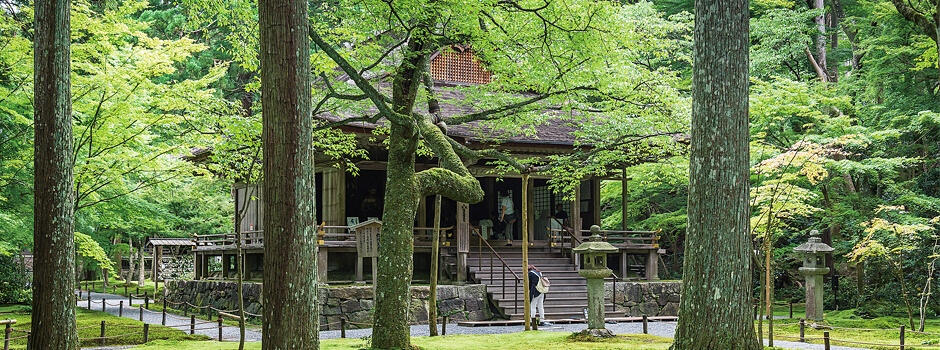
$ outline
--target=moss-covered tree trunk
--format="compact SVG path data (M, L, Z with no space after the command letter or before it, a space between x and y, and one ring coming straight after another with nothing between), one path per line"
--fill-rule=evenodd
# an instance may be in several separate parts
M389 154L382 231L380 239L376 291L375 324L371 346L381 349L410 349L410 287L413 269L413 231L417 207L422 196L438 194L461 202L474 203L482 201L483 193L478 181L472 177L441 131L429 117L414 115L413 111L417 91L422 82L421 75L426 69L427 59L434 50L412 38L406 49L408 58L401 63L393 81L391 124L389 138ZM429 146L440 159L441 167L415 173L414 159L419 137Z
M73 140L70 87L70 0L40 0L35 3L34 65L34 124L35 128L34 177L34 254L32 332L28 345L29 349L78 349L79 342L76 326L74 278L75 253L73 227L74 215Z
M756 336L751 313L751 241L749 232L748 173L748 2L744 0L695 0L694 57L693 71L690 188L688 203L688 228L685 246L682 293L679 310L679 321L672 349L758 349L763 348Z
M319 315L317 298L316 233L314 153L312 133L309 33L307 2L302 0L259 0L262 120L263 128L263 198L265 237L263 304L264 308L262 341L264 349L319 349Z

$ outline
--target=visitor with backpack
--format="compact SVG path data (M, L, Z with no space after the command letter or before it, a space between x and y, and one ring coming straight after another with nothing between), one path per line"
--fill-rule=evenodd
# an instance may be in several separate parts
M544 300L550 284L549 280L533 265L528 265L529 288L530 298L530 317L536 320L536 310L541 317L537 318L542 322L537 323L540 326L550 326L553 324L544 321L545 317Z

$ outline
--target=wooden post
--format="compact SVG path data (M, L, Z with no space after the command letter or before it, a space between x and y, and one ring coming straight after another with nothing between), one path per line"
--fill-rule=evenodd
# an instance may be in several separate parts
M217 321L218 323L218 341L223 341L223 320L221 316L220 316Z
M446 335L446 328L448 321L448 316L446 315L444 315L442 321L442 329L441 333L442 335Z
M806 320L802 319L800 321L800 342L805 342L805 321Z
M828 331L824 331L824 349L826 350L830 350L830 340L829 333Z
M900 340L899 345L900 343L900 350L904 350L905 348L905 326L903 325L901 325L900 330Z
M122 300L120 301L119 302L119 317L123 317L123 315L124 301Z
M91 310L91 297L90 292L87 300L87 309Z
M131 294L127 294L128 300L128 305L130 306L132 303L132 296ZM127 288L126 286L125 288Z
M10 341L9 340L12 329L11 330L12 327L10 323L8 323L5 325L4 346L4 350L9 350L9 345Z
M149 310L150 301L149 296L147 292L145 292L144 295L145 304L145 308Z
M522 239L523 243L522 252L523 295L524 303L524 328L526 331L531 330L530 298L529 288L528 257L528 246L529 241L528 232L528 217L527 213L529 204L529 193L524 189L528 189L529 178L529 174L522 174L522 206L521 210L522 230Z
M658 280L658 248L653 248L655 249L650 250L648 254L645 268L646 278L649 281L653 281Z
M345 339L346 337L346 327L347 327L346 323L346 319L345 317L341 317L340 320L340 325L341 327L340 332L341 338Z
M442 195L435 195L434 218L434 224L432 234L431 263L430 270L429 303L428 311L429 329L429 335L433 337L438 335L437 330L437 287L439 271L440 247L440 241L441 229L440 225L441 217L441 209Z
M144 309L142 305L139 305L139 320L142 321L143 321L143 317Z
M106 340L104 339L106 330L105 322L103 319L100 324L100 335L101 339L100 340L101 345L104 346Z
M317 252L317 260L318 276L320 284L328 284L328 273L327 269L328 265L328 249L324 246L320 246ZM345 223L342 224L345 225Z
M458 202L456 207L457 211L457 224L455 229L457 249L457 282L461 284L467 282L467 272L468 268L467 261L470 249L470 232L469 203Z
M106 299L104 298L102 298L102 312L106 311L105 310L106 303L105 305L105 303Z
M363 280L363 269L364 257L360 256L357 256L355 270L355 281L358 282L362 282Z
M190 318L190 334L193 335L195 330L195 315L191 315Z
M128 290L128 286L126 285L125 284L124 289L125 296L129 296Z
M530 321L530 322L532 325L532 330L537 331L538 331L538 323L536 320L536 318L532 318Z
M648 319L647 315L644 314L642 317L642 320L643 334L648 334Z
M793 318L793 305L792 301L788 303L789 309L789 318Z
M145 343L149 342L149 327L150 325L145 323L143 326L143 342Z
M166 313L167 303L165 295L163 298L162 323L163 324L161 325L166 326Z

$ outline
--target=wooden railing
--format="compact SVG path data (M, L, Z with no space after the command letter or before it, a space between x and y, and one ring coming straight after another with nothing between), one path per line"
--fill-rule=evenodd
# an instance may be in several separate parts
M478 265L482 273L484 268L483 259L483 246L485 245L489 254L488 263L490 278L496 281L496 266L494 256L499 262L498 267L500 275L500 284L503 297L507 294L507 281L511 281L513 292L513 307L518 310L518 301L523 298L520 294L520 286L523 282L522 278L512 270L508 263L504 260L486 240L476 227L470 226L471 231L479 238L478 243ZM525 270L523 273L527 273Z
M351 226L327 226L318 226L318 240L322 240L324 245L329 245L329 242L336 242L340 241L351 242L356 242L355 233ZM224 233L226 234L194 235L197 250L204 249L208 247L231 248L235 248L236 238L236 233ZM243 248L251 246L251 248L262 247L264 242L264 231L255 230L242 232L241 236ZM434 228L430 227L414 227L415 232L414 237L416 243L424 243L428 244L432 241ZM449 246L455 239L453 236L453 226L441 228L441 246Z

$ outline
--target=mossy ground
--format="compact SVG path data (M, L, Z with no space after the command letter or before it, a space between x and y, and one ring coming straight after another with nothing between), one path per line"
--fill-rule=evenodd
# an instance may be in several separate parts
M899 331L890 329L897 329L904 325L910 330L910 325L907 318L889 317L884 317L872 319L865 319L855 315L855 310L843 310L841 311L825 311L825 320L818 324L838 328L828 329L815 329L806 325L805 330L805 336L809 338L823 337L824 331L828 331L831 339L831 344L874 349L897 349L897 345L892 347L838 342L837 340L878 344L899 344ZM781 319L775 320L774 332L776 340L785 340L792 341L793 339L780 336L799 337L799 325L780 326L780 324L798 323L800 318L804 315L802 308L798 312L795 306L793 319ZM940 336L934 335L927 335L905 332L905 345L931 345L940 344ZM929 320L925 321L925 332L934 333L940 333L940 319ZM780 316L788 316L789 311L785 309L786 314L782 314L779 309L774 313ZM823 340L808 340L808 342L822 344ZM853 329L875 329L875 331L862 331ZM764 325L764 333L767 329L766 319ZM840 328L853 328L851 329L838 329Z
M105 336L110 336L137 332L142 330L142 323L132 319L114 316L106 313L78 308L76 311L78 332L80 338L99 337L101 320L107 323ZM27 307L20 305L9 305L0 307L0 319L13 319L17 320L13 328L19 330L31 330L31 316L27 311ZM150 325L150 339L188 340L202 342L209 338L201 335L189 335L181 331L157 325ZM133 345L143 343L143 334L137 334L128 336L106 339L105 345ZM26 338L11 340L11 349L26 349ZM101 346L101 341L81 341L81 347ZM13 332L12 337L20 336L26 334L21 332ZM122 326L137 327L137 328L120 327Z

